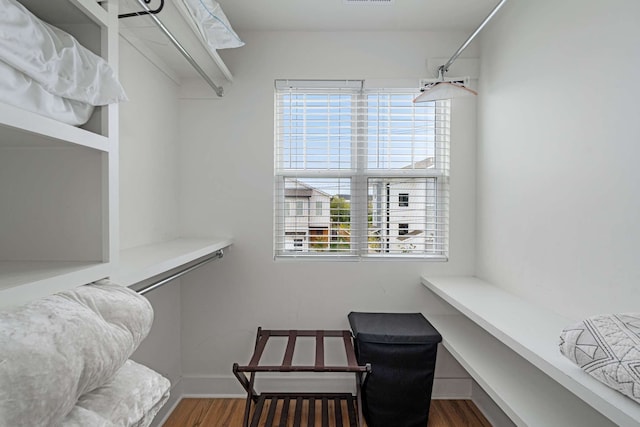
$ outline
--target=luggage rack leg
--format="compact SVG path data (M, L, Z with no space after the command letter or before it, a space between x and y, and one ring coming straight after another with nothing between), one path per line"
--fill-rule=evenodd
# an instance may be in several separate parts
M259 396L254 387L255 381L255 372L251 372L248 380L245 373L239 371L239 367L238 363L233 363L233 373L247 393L247 394L243 424L244 427L248 427L251 413L252 402L258 404ZM254 347L254 352L258 347L260 340L262 329L260 326L257 331L256 339Z
M253 371L250 375L248 380L245 374L238 371L238 364L234 362L233 368L233 372L236 377L239 381L247 393L247 397L246 399L243 426L248 427L252 403L258 403L259 396L254 387L255 378L255 374Z
M356 404L358 415L358 423L357 425L361 427L364 426L363 418L362 405L362 397L361 392L363 384L363 374L356 373Z

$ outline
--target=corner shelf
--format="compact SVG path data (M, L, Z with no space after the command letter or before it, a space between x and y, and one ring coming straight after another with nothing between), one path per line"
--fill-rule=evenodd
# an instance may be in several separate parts
M121 251L119 267L113 275L111 279L125 286L130 286L184 265L214 253L231 245L233 239L223 238L200 239L196 238L180 238L174 240L136 247Z
M474 277L422 277L422 284L459 311L460 315L429 317L443 336L444 345L496 401L501 408L521 425L585 425L604 426L608 423L623 426L636 426L640 424L640 404L597 381L561 355L557 345L562 329L575 322L508 293L497 287ZM567 418L566 422L542 422L543 412L550 412L556 419ZM558 406L557 401L564 404L554 412L546 408ZM544 407L534 403L540 399L546 402Z

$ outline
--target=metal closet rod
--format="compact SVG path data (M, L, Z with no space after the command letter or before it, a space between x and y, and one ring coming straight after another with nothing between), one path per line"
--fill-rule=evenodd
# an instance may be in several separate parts
M136 291L138 294L143 295L146 293L158 288L169 282L190 272L214 260L222 258L224 254L222 249L217 251L217 252L193 265L177 272L168 277L152 283L148 285L143 288Z
M467 39L458 49L445 64L440 66L438 71L441 78L444 73L448 72L449 67L453 64L458 57L466 48L480 32L484 27L493 17L504 4L508 0L501 0L494 8L490 13L482 22L478 27Z
M145 4L144 0L137 0L137 1L143 9L149 13L149 16L170 40L183 56L214 90L217 96L221 97L224 95L224 91L222 87L215 84L182 45L173 35L169 30L152 12L149 7Z

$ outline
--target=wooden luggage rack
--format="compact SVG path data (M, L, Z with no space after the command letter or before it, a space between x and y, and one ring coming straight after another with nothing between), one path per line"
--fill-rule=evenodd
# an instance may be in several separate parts
M315 427L316 416L320 415L321 427L327 427L331 424L340 427L363 427L361 388L366 376L371 370L370 365L361 366L357 363L350 330L265 330L258 328L254 352L247 366L233 365L233 372L247 393L243 427L271 427L276 426ZM254 387L257 372L332 372L355 373L356 391L355 396L349 393L257 393ZM260 365L260 360L271 337L288 337L286 347L281 365ZM326 337L335 338L342 338L346 355L347 364L342 366L325 365L324 342ZM310 337L315 339L315 363L311 365L293 365L293 357L298 337ZM332 417L335 422L330 422Z

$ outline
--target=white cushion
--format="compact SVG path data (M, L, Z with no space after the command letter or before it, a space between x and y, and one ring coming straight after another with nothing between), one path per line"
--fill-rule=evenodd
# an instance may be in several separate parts
M560 337L560 352L592 376L608 386L622 393L640 403L640 313L628 313L624 314L612 314L593 316L563 330Z

